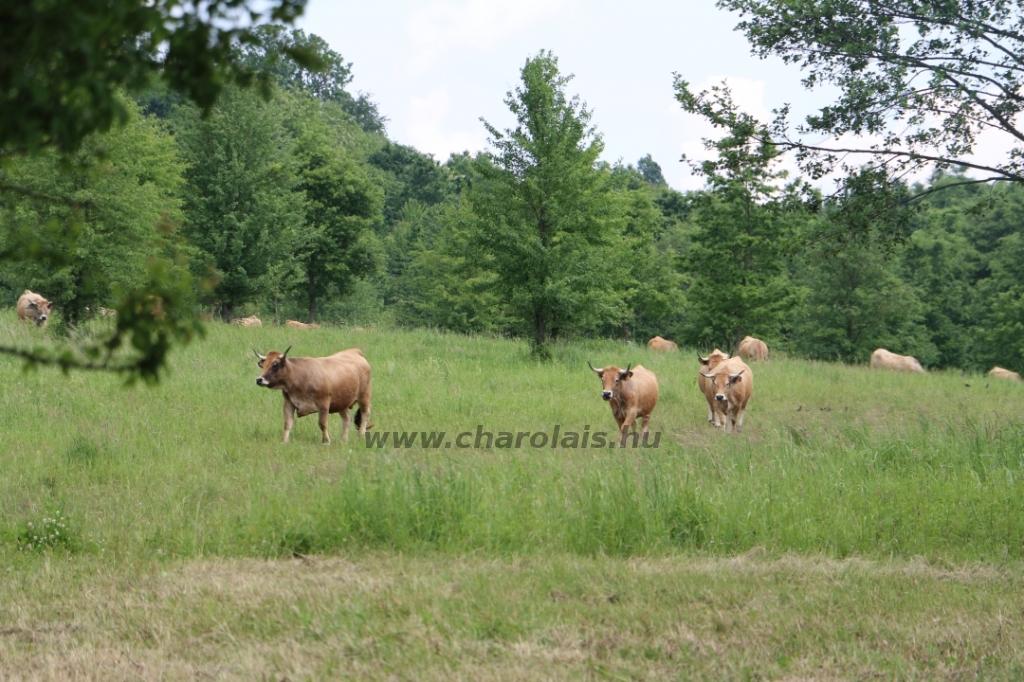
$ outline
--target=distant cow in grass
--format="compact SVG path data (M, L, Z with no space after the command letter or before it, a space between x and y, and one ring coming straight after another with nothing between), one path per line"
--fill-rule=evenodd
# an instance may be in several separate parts
M1019 382L1023 381L1020 374L997 366L992 369L986 374L991 377Z
M649 422L658 400L658 384L655 374L639 365L633 368L629 364L624 371L615 366L608 366L602 369L595 368L588 362L590 367L602 381L602 398L610 403L613 415L620 430L620 447L625 447L628 432L630 427L636 432L636 419L642 419L642 437L647 434Z
M319 324L315 323L310 323L308 324L293 320L287 320L285 324L288 328L300 330L304 330L313 329L319 328Z
M759 339L747 335L740 343L737 350L737 354L743 359L758 362L766 361L768 350L767 345Z
M299 417L318 413L323 443L329 444L328 419L330 413L340 413L342 421L342 438L347 440L349 423L349 409L358 402L359 406L355 414L355 423L361 436L366 433L371 410L371 368L361 351L353 348L322 358L287 358L290 347L283 352L271 351L264 356L256 352L262 372L255 382L259 386L283 391L284 430L282 442L288 443L296 412Z
M698 375L698 385L700 389L705 396L709 409L709 414L708 421L715 426L722 426L720 414L715 411L715 395L711 379L705 376L705 372L709 374L722 362L729 359L730 355L716 348L715 350L706 357L697 356L701 366Z
M871 369L884 369L898 371L909 371L913 372L924 373L925 371L919 362L912 356L902 356L880 348L871 355L870 365Z
M34 322L38 327L45 328L48 319L52 310L53 303L41 296L26 289L23 294L19 297L16 308L18 316L21 320Z
M753 393L753 373L742 359L733 357L722 362L711 372L701 374L710 381L714 396L714 411L720 415L724 431L727 435L734 430L738 431L743 424L748 403ZM714 423L719 423L717 415Z
M253 316L233 319L231 323L238 326L245 327L262 327L262 321L255 315Z
M668 352L678 352L678 347L676 343L670 340L665 339L659 336L655 336L649 340L648 345L649 349L657 351Z

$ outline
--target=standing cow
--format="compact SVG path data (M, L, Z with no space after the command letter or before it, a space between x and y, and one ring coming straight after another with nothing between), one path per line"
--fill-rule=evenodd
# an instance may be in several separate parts
M709 412L708 422L716 426L722 426L721 416L715 409L715 393L712 385L712 381L705 374L705 372L710 373L723 361L730 359L730 355L716 348L715 350L706 357L697 356L701 366L698 375L698 385L705 397L708 404Z
M349 409L358 401L359 407L355 414L355 422L360 434L365 435L371 410L371 368L359 349L353 348L322 358L287 358L290 347L284 352L270 351L264 356L255 351L262 373L256 380L256 385L283 391L284 430L282 442L288 443L296 412L301 417L318 412L323 444L331 444L328 432L328 416L332 413L340 413L343 425L342 440L348 439Z
M659 336L655 336L649 340L648 345L649 349L657 351L670 352L678 352L678 347L676 343L670 340L665 339Z
M761 340L747 335L740 343L737 350L737 354L744 360L751 360L757 362L761 362L766 360L768 352L767 345Z
M912 356L902 356L880 348L872 353L870 364L870 369L885 369L899 371L909 371L913 372L924 373L925 371L919 362Z
M20 319L34 322L39 328L45 328L49 316L52 310L53 304L42 296L26 289L17 302L17 313Z
M620 430L620 447L624 447L630 426L636 433L636 419L642 419L642 427L641 438L647 434L649 421L658 401L658 384L655 374L639 365L632 369L630 364L624 371L615 366L608 366L602 369L595 368L588 362L590 367L602 381L602 398L609 402L615 419Z
M741 358L731 358L720 363L714 371L701 374L710 381L715 400L714 410L722 416L724 432L728 434L742 426L749 401L753 393L753 373Z

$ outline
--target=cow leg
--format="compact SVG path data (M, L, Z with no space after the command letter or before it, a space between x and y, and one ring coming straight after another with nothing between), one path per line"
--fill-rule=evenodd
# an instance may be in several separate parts
M708 422L716 426L714 416L714 411L713 407L712 407L709 402L709 411Z
M745 409L743 409L739 411L738 420L738 426L742 427L744 422L745 414Z
M731 434L733 427L733 417L731 413L727 411L724 417L724 432L727 434Z
M286 398L284 401L283 411L284 415L284 422L283 443L288 443L290 434L294 423L294 417L295 409L291 402Z
M358 426L360 436L365 436L365 433L368 426L371 409L370 401L368 399L364 401L360 399L359 404L359 409L361 413L360 418L360 423Z
M651 418L650 414L643 417L642 422L641 438L647 435L648 431L648 425Z
M339 414L341 418L342 424L342 440L347 442L348 436L348 432L350 421L349 409L347 408L340 411Z
M635 424L636 416L636 410L631 410L626 413L624 418L620 426L621 431L620 448L624 448L630 428L631 426L635 434L636 428Z
M322 433L322 443L328 445L332 442L329 437L328 429L329 407L322 407L319 411L319 423Z

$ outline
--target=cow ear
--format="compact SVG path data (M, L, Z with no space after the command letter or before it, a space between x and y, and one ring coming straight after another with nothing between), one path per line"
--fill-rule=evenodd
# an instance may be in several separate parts
M730 383L733 383L741 381L741 377L742 373L746 370L741 370L740 372L732 375L730 375L729 379Z
M701 365L707 365L709 361L708 358L701 357L698 352L697 355L698 359Z

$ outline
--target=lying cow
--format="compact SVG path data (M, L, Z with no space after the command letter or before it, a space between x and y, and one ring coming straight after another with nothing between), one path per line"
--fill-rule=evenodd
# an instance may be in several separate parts
M649 349L657 351L670 352L678 352L678 347L676 343L670 340L665 339L659 336L656 336L649 340L648 345Z
M870 364L871 369L885 369L899 371L909 371L922 373L926 372L919 362L913 356L902 356L880 348L872 353Z
M613 365L600 369L594 368L588 361L590 367L603 382L602 398L609 402L615 419L621 432L620 447L624 447L630 426L636 433L636 419L642 419L642 427L641 438L647 434L649 421L658 401L658 386L656 377L653 373L639 365L632 369L630 364L624 371Z
M24 321L31 321L35 323L37 327L45 328L49 316L52 310L53 304L42 296L26 289L17 302L17 313L20 319Z
M730 355L716 348L715 350L706 357L697 356L701 366L698 376L698 385L707 400L709 411L708 421L715 426L722 426L721 415L715 412L715 394L711 380L705 376L705 372L710 373L722 362L729 359Z
M315 323L310 323L308 324L293 320L287 320L285 324L288 328L303 330L314 329L319 328L319 324Z
M702 376L709 380L714 396L714 410L717 414L715 420L716 426L720 417L724 431L728 435L734 430L738 431L743 424L748 403L753 394L753 373L741 358L731 358L720 363L712 372L706 373L702 372Z
M987 374L990 377L1009 380L1019 382L1023 381L1019 373L996 366L991 369Z
M766 360L768 352L767 344L759 339L747 335L740 343L737 350L737 354L744 360L751 360L757 362L761 362Z
M349 410L357 401L359 406L355 414L355 423L361 436L366 433L371 410L371 368L359 349L350 349L322 358L287 358L290 347L285 352L271 351L264 356L255 351L262 373L256 380L256 385L283 391L284 430L283 442L288 443L296 412L301 417L318 412L323 444L331 444L328 432L328 418L330 413L340 413L342 421L342 440L348 439Z
M241 318L235 318L230 322L234 325L245 327L262 327L262 322L257 316L253 315L253 316Z

